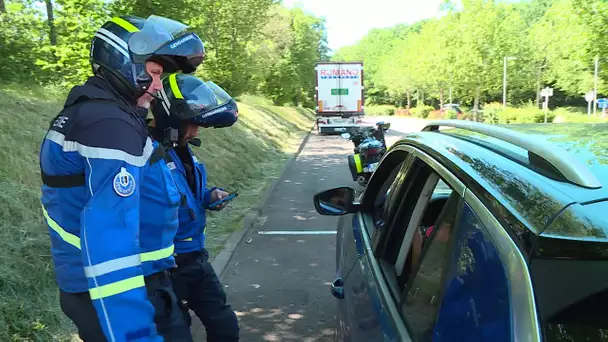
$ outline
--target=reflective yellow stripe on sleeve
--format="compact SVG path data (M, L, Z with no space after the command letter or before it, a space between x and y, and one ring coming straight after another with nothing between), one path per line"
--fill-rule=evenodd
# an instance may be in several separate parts
M49 215L47 211L44 206L42 206L43 214L50 228L54 230L65 242L81 250L80 238L77 236L66 231L53 220Z
M43 214L49 226L67 243L81 250L80 238L77 236L66 231L50 217L47 211L44 206L42 206ZM140 255L141 262L154 261L163 259L169 257L173 254L174 250L174 245L161 249L148 252L142 253Z
M144 262L160 260L169 257L173 254L174 250L174 245L172 244L171 246L158 250L142 253L140 254L141 258L141 262Z
M105 285L89 289L91 300L99 299L115 295L126 292L133 289L146 286L145 285L144 279L143 275L140 275Z
M191 237L189 238L188 238L180 240L180 241L187 242L193 241L193 238Z

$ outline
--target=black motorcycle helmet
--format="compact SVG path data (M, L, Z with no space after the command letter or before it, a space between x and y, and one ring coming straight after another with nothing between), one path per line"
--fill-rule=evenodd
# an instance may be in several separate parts
M192 123L201 127L207 127L219 128L232 126L238 119L238 106L228 93L211 81L205 82L192 75L173 73L163 79L163 87L159 93L160 101L156 101L151 108L155 121L155 137L166 143L175 143L184 133L183 128L185 123ZM177 131L177 135L170 132Z
M181 72L192 73L203 62L205 55L204 46L200 38L193 33L186 33L187 26L179 22L165 18L152 15L146 19L133 16L114 17L103 25L96 33L92 41L90 53L90 60L94 73L103 76L119 93L130 101L135 102L148 88L153 80L146 70L145 63L150 60L163 65L164 73Z

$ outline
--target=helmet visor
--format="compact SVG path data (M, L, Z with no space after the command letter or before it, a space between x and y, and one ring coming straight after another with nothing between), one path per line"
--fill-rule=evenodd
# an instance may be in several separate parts
M194 118L202 116L227 103L233 98L224 90L211 81L208 81L198 87L186 96L188 105L192 112Z
M218 104L218 106L220 106L232 100L232 97L223 89L211 81L204 82L207 86L213 93L217 100Z
M146 23L150 23L158 27L162 27L165 31L174 37L178 36L187 30L188 26L180 22L174 20L159 16L151 15L146 19Z
M173 40L175 36L181 33L189 27L179 22L167 18L151 15L145 22L141 30L133 33L129 39L128 43L129 51L134 63L144 63L148 57L156 52L160 48L167 43Z

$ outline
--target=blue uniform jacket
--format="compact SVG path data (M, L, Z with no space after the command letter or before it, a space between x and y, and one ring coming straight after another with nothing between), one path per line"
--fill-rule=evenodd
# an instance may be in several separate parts
M179 228L175 240L175 253L181 254L200 250L205 247L205 233L206 219L205 210L211 202L210 194L216 187L206 189L207 177L205 167L201 162L200 164L189 147L180 147L187 149L189 158L192 160L195 179L195 191L192 190L188 183L184 166L174 148L168 152L172 160L168 164L174 175L180 189L187 197L186 203L180 206L179 213Z
M103 330L108 340L163 341L157 334L154 322L154 308L147 298L140 256L139 234L140 192L142 169L153 151L152 140L148 138L145 125L135 111L128 113L116 105L117 100L106 81L98 77L91 77L84 85L74 87L67 98L64 112L55 118L41 145L40 156L40 167L45 177L73 175L81 176L82 182L75 185L62 187L43 185L41 198L42 208L50 234L52 258L59 287L66 292L89 292ZM84 98L88 101L76 103Z
M165 160L161 158L155 162L149 161L143 174L140 193L140 238L141 258L144 276L146 276L172 268L175 264L174 255L174 239L179 228L178 212L182 194L178 190L177 184ZM158 142L153 141L154 149L159 147Z

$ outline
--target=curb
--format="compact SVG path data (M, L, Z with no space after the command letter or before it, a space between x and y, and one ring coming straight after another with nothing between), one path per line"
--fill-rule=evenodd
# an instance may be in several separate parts
M266 190L260 202L260 205L250 210L245 216L243 220L243 224L241 229L232 233L226 242L224 247L210 262L219 279L223 278L224 272L233 255L236 248L249 230L252 229L258 216L263 212L270 197L281 182L285 175L285 171L295 163L295 161L302 151L315 127L313 127L305 135L302 139L299 147L295 154L286 162L281 171L278 178L275 179Z

